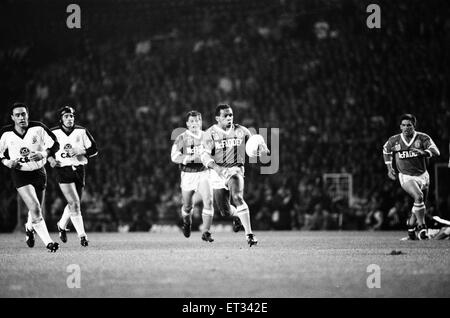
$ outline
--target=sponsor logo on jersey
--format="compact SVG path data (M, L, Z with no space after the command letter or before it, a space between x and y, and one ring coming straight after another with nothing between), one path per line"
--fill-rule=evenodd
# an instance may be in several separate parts
M30 154L30 150L26 147L22 147L20 150L20 155L24 157L28 156Z
M62 152L61 155L62 158L70 158L71 156L68 152L72 149L72 145L70 144L65 144L63 148L65 152Z
M30 150L26 147L22 147L20 150L20 155L23 157L19 159L19 162L24 163L30 162L30 159L28 157L30 153Z
M211 134L213 139L216 140L220 138L218 134L216 132L212 132Z
M418 157L418 154L412 151L401 151L403 152L399 152L399 157L400 159L404 159Z
M242 143L242 139L240 138L232 138L230 139L225 139L221 141L216 141L215 144L215 148L218 149L222 149L228 147L240 146Z
M204 148L203 145L198 145L193 147L189 147L186 149L186 153L189 155L199 155L203 152Z

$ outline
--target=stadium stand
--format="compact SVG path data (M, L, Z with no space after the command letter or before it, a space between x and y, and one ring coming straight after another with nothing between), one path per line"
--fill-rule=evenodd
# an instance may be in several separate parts
M23 0L3 3L1 25L4 41L0 47L2 104L21 99L31 105L31 118L52 126L56 124L55 110L66 103L76 108L78 123L88 128L97 141L100 153L87 167L86 194L82 201L86 230L91 231L148 230L154 224L177 224L180 201L178 168L170 161L171 134L173 129L184 126L183 115L193 108L203 113L204 128L214 123L213 110L218 102L230 102L235 108L235 121L249 127L280 128L280 169L276 175L259 175L257 166L248 166L246 174L246 193L255 229L319 230L324 229L404 229L408 199L398 185L387 178L381 152L384 141L398 130L398 116L405 112L415 113L419 122L418 130L430 134L441 151L441 158L429 162L432 175L435 162L448 162L450 117L449 96L449 52L450 17L446 16L447 1L433 0L434 6L419 0L382 1L382 29L369 29L365 26L367 1L209 0L161 1L123 0L77 1L82 9L83 29L69 31L62 25L66 16L64 3L48 0L38 3ZM16 200L7 169L0 168L0 231L11 231L16 225ZM353 204L329 197L321 180L325 172L352 173L354 186ZM53 230L62 210L59 191L49 168L49 177L46 204L47 225ZM430 212L449 218L450 194L436 202L433 191L429 198ZM7 107L2 107L3 125L8 122ZM214 223L226 220L216 214ZM28 23L13 23L20 17Z

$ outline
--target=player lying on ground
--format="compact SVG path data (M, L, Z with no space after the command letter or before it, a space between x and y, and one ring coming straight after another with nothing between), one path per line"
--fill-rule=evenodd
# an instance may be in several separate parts
M427 227L427 237L431 239L438 240L450 239L450 221L441 218L437 216L435 216L431 218L428 217L427 219L429 223ZM410 236L412 235L408 235L408 236L401 239L402 240L415 240L419 239L417 236L413 237Z

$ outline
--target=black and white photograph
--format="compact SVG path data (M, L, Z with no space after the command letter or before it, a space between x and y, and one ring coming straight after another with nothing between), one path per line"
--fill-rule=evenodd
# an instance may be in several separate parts
M0 4L0 298L147 298L153 308L164 307L167 313L214 315L242 313L279 313L281 300L295 308L295 300L317 298L450 298L450 2L446 0L4 0Z

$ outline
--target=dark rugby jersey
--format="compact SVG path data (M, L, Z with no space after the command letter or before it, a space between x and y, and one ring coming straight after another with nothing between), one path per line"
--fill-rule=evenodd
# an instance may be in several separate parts
M385 164L392 163L393 158L395 159L396 167L400 173L413 176L417 176L423 174L426 170L426 157L419 155L409 149L414 148L423 150L429 153L430 157L432 155L431 150L439 152L434 142L427 134L419 132L415 132L411 140L408 143L402 134L398 134L390 137L383 147L383 153Z
M172 147L171 156L173 162L178 163L181 171L188 172L198 172L206 170L206 167L202 163L200 159L201 154L204 150L202 142L204 135L204 131L199 131L198 135L193 134L191 131L187 130L181 134L177 136ZM197 157L193 160L188 160L192 156Z
M216 125L211 126L205 133L204 141L203 142L206 152L214 162L220 166L228 167L239 166L243 166L245 162L245 143L251 135L250 131L246 127L235 124L226 131Z

